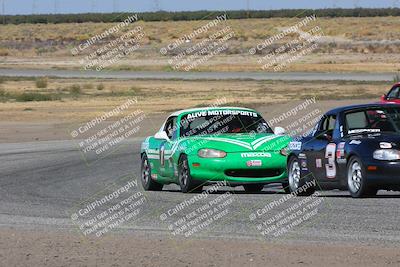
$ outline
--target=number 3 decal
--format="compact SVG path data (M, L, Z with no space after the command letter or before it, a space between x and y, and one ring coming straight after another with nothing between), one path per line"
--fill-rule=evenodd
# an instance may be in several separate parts
M327 145L326 149L325 158L328 159L328 163L326 165L326 174L327 178L332 179L334 179L336 176L337 171L335 161L336 149L336 145L335 143L331 143Z

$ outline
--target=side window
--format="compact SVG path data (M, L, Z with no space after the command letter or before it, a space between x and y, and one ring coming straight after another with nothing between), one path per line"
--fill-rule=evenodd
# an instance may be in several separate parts
M356 129L364 129L368 127L368 123L367 118L364 111L360 111L362 112L358 112L350 113L346 115L346 119L347 129L348 131Z
M322 120L324 121L320 124L319 131L320 132L328 132L332 134L334 129L335 129L336 121L336 116L334 116L330 115L332 116L327 116Z
M169 117L165 125L164 130L167 134L168 137L172 140L176 138L177 128L177 123L176 125L177 119L177 117Z
M391 99L395 99L399 98L399 95L400 87L395 87L397 88L393 88L389 93L387 97L387 98Z
M327 130L329 131L333 131L335 129L336 121L336 116L331 116L330 115L328 124L328 128Z
M325 117L321 120L323 120L320 124L317 132L323 132L327 129L327 125L329 120L328 119L330 118L326 117Z

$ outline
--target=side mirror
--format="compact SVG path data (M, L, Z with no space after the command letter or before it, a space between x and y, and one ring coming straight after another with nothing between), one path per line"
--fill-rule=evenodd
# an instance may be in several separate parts
M282 127L275 127L274 132L275 135L284 135L286 134L286 130Z
M325 133L321 135L320 134L320 139L330 141L328 142L332 141L333 137L332 139L332 136L326 133Z
M333 140L333 138L330 134L322 132L318 132L320 133L316 133L315 137L316 139L329 141L329 142Z
M387 96L385 93L382 97L381 95L381 100L383 101L387 100Z
M161 132L157 132L154 136L155 139L165 140L169 140L169 138L166 132L164 131L159 131Z

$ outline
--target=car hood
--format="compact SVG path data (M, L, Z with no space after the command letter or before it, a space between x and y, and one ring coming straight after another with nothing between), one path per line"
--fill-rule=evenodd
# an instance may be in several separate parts
M222 150L229 153L238 152L265 151L276 151L286 147L291 140L291 138L287 136L276 135L272 134L222 134L217 136L213 135L204 135L200 137L196 137L188 138L189 143L186 144L190 147L197 146L198 149L205 148Z

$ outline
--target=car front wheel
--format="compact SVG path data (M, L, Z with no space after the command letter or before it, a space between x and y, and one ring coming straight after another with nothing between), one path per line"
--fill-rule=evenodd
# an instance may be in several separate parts
M364 167L361 161L358 157L352 157L348 165L347 176L348 188L350 193L353 198L358 198L376 195L377 191L376 189L369 186L366 179L366 175Z
M297 157L293 157L289 160L288 169L288 174L289 186L288 186L291 193L295 193L300 196L308 196L312 195L315 191L315 187L308 187L308 188L304 190L299 189L305 185L305 180L301 173L301 167L299 159Z
M201 192L202 188L201 184L193 180L191 176L190 171L188 159L186 155L182 155L179 161L178 172L179 180L179 184L183 193L196 192Z

